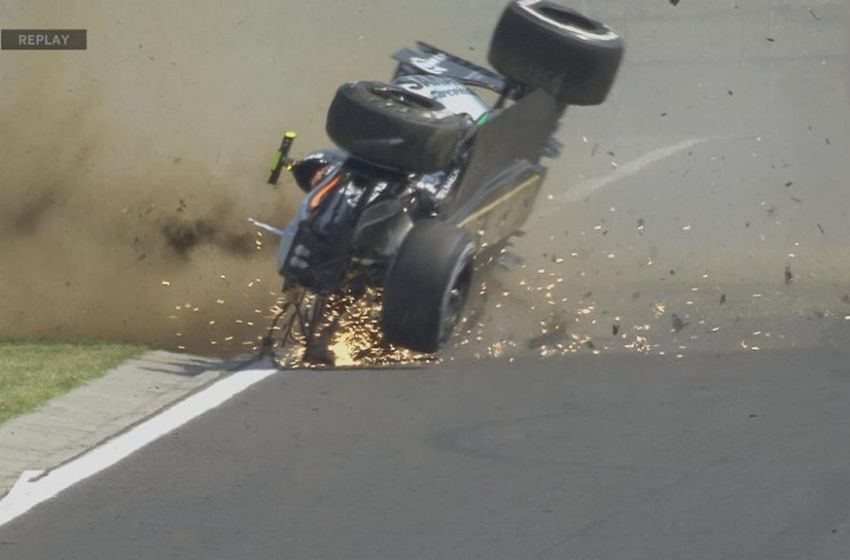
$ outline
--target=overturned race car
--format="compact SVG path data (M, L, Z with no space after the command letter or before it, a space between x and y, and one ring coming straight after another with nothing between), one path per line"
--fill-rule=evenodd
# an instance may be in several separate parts
M306 195L294 220L283 230L255 221L256 225L281 236L277 268L284 280L284 299L263 346L266 352L304 347L303 362L333 365L331 346L346 307L359 298L376 295L384 345L426 354L437 352L450 337L463 312L477 265L489 260L520 230L530 213L546 172L540 158L559 156L561 146L553 136L568 105L595 105L604 102L615 80L624 52L622 39L608 27L558 3L546 0L514 0L506 7L492 37L488 58L494 72L421 42L392 56L398 65L390 83L371 81L348 83L339 88L327 115L326 131L336 146L295 160L288 157L295 133L284 135L269 182L276 185L283 170L289 170ZM494 104L486 104L475 90L488 90L499 94Z

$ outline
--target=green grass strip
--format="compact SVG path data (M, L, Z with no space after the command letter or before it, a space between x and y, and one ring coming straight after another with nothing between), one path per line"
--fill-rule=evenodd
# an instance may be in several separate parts
M127 360L141 355L147 348L139 345L100 343L41 343L0 341L0 424L10 418L32 410L51 399L102 375Z

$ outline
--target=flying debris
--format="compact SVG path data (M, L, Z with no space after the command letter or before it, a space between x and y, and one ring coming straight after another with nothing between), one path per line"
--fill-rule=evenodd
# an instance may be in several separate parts
M674 332L678 333L691 324L686 322L676 314L672 314L672 325Z
M554 347L566 340L569 336L566 329L567 323L564 317L553 314L544 324L540 334L529 339L526 344L529 349L535 350Z
M511 270L516 267L522 266L525 262L523 258L515 253L508 251L503 254L499 257L497 262L506 269Z

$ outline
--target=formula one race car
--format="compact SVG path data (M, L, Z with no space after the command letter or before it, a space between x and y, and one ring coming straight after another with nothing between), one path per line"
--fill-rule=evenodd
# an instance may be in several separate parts
M298 341L306 347L306 362L333 363L329 349L341 312L328 310L344 293L351 300L371 289L380 292L380 322L386 344L423 353L435 353L449 338L464 309L476 260L485 250L502 246L526 222L546 172L540 157L556 157L561 145L552 137L568 105L595 105L605 101L618 72L624 49L622 40L608 27L556 2L545 0L514 0L507 5L494 33L488 57L494 72L420 42L417 50L404 49L393 55L398 65L392 82L350 82L339 88L329 110L325 129L337 147L294 160L288 156L295 133L285 135L269 182L276 184L283 169L289 170L306 195L296 217L284 231L255 221L254 223L281 236L277 262L287 297L276 322L284 318L283 327L273 326L265 346ZM494 91L499 97L490 107L472 88Z

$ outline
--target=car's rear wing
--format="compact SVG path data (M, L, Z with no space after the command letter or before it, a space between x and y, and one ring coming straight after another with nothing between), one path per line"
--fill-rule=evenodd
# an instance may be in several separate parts
M413 74L420 74L424 73L438 76L451 78L467 85L488 89L511 98L515 98L514 93L519 93L505 77L494 71L483 67L441 50L427 43L417 41L418 51L407 48L402 49L391 57L399 63L395 77Z

